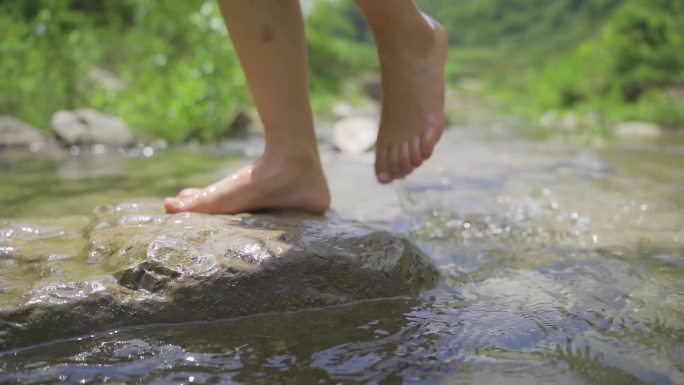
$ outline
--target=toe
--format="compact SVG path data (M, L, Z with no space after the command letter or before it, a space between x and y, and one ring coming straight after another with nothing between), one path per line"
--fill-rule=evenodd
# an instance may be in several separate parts
M165 201L165 206L167 213L191 212L202 213L219 213L214 211L213 212L212 200L204 193L187 196L183 198L167 198ZM205 190L200 190L201 192Z
M427 133L424 133L420 135L420 153L423 160L426 160L430 158L432 154L432 151L433 147L427 137Z
M392 179L401 178L401 145L394 144L390 146L389 155L389 169Z
M173 197L174 198L170 197L164 200L164 205L166 212L171 214L176 213L187 211L187 209L185 203L181 200L177 198Z
M382 146L378 145L376 152L376 159L375 166L376 176L379 182L384 184L388 183L392 181L392 179L389 168L389 146Z
M416 135L410 141L410 157L412 165L415 168L419 167L422 164L423 160L421 148L421 140L420 136Z
M421 154L423 157L423 159L428 159L432 154L435 145L441 137L442 130L437 128L428 128L421 136Z
M178 193L177 198L182 199L201 192L202 190L198 188L185 188Z
M411 159L410 149L410 145L409 141L405 141L401 144L400 161L400 172L402 177L405 177L413 171L413 167Z

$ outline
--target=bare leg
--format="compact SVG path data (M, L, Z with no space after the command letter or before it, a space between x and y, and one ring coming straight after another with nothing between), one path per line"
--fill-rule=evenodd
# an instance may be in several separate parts
M219 0L220 7L245 74L256 105L265 128L266 149L260 160L228 177L203 189L185 189L176 198L167 198L165 205L166 211L172 213L186 211L210 213L235 213L263 209L299 209L315 213L323 213L330 206L330 193L321 167L317 148L309 97L307 56L303 22L300 6L298 0Z
M430 156L444 129L444 68L448 46L446 34L438 23L420 12L412 0L356 0L374 35L381 64L383 101L382 114L376 149L376 176L381 183L388 183L395 179L404 177Z

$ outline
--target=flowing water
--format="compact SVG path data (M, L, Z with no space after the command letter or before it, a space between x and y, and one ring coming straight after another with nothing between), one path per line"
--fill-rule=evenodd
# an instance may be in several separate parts
M500 384L684 384L684 142L670 139L647 143L615 143L603 146L574 146L555 141L532 141L480 130L448 131L433 160L407 181L383 189L372 183L369 158L348 158L328 153L324 157L336 198L337 215L357 217L406 234L433 258L443 275L441 286L415 298L396 298L365 302L334 308L178 325L156 325L107 331L0 354L0 383L242 383ZM162 196L176 191L181 186L205 183L225 172L231 161L210 152L175 151L146 158L109 157L0 162L0 217L57 216L88 213L96 204L142 196Z

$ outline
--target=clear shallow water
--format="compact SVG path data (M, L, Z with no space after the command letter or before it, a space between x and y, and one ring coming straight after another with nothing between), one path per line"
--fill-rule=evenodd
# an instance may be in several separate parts
M526 142L499 135L488 138L480 133L452 131L444 138L435 160L397 189L403 212L398 230L404 231L432 256L444 275L442 285L416 299L386 299L336 308L182 325L160 325L110 331L0 355L0 382L48 382L221 383L536 384L684 384L684 146L671 143L617 144L599 149L576 148L553 142ZM126 159L117 176L76 173L65 179L51 163L6 163L2 172L1 216L56 216L88 212L96 204L135 196L172 194L180 185L201 184L224 172L225 160L208 154L166 154L151 158ZM159 180L159 174L179 176L169 181ZM72 205L56 200L65 192ZM39 192L48 184L52 195Z

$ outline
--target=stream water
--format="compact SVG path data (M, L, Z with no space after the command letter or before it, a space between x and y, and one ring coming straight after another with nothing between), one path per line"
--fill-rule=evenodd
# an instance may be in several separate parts
M344 179L362 167L370 184L370 161L325 154L333 191L340 190L337 216L347 214L342 208L357 202L364 219L407 235L429 254L442 273L442 285L414 299L396 298L359 303L341 307L180 325L154 325L101 332L73 339L56 341L16 351L0 353L0 383L183 383L274 384L278 383L471 384L684 384L684 142L670 139L646 143L614 143L602 146L575 146L556 141L531 141L488 130L449 130L432 161L407 181L382 190L385 197L356 180ZM46 160L0 160L0 217L59 216L90 213L97 204L144 196L165 196L182 186L204 184L225 171L234 161L207 151L177 151L146 157L101 156L96 158L68 157L57 162Z

